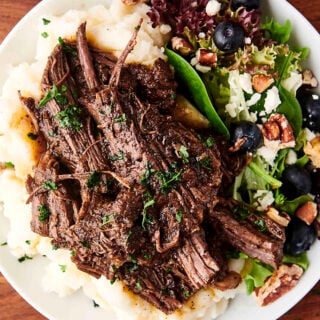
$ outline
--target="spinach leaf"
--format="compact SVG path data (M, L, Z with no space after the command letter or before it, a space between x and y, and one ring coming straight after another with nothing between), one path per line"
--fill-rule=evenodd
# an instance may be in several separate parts
M211 101L205 86L202 80L198 74L190 64L183 58L172 50L166 48L165 52L168 57L169 63L175 68L175 72L180 82L186 87L199 110L205 114L210 122L212 126L215 130L229 138L230 134L228 129L217 113Z
M287 119L291 125L294 133L297 138L302 128L302 124L303 120L301 108L299 103L295 96L280 85L278 86L279 92L279 94L282 102L278 107L276 112L282 114L284 114Z

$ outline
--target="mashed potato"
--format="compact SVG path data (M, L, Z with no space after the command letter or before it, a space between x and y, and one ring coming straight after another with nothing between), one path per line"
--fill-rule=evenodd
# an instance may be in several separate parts
M111 50L118 56L126 45L132 33L140 18L144 19L137 41L137 45L128 58L128 62L136 61L145 64L151 64L159 57L164 58L162 47L165 42L169 28L165 27L153 29L146 14L148 7L144 4L127 7L117 0L113 2L110 8L96 6L87 11L79 11L71 10L59 17L47 15L44 19L51 20L47 25L39 20L39 37L35 62L31 64L23 63L13 68L9 78L5 83L0 101L0 160L2 164L0 175L0 182L1 188L0 199L4 207L4 214L10 221L10 228L7 239L8 244L13 254L18 257L25 256L46 255L50 262L43 277L43 290L56 292L61 297L71 294L82 288L87 295L101 306L114 309L119 319L173 319L213 319L223 312L227 306L229 299L233 298L240 289L230 290L223 292L211 289L203 290L190 299L183 308L172 315L167 316L140 298L130 292L119 282L112 284L103 277L96 279L78 270L71 260L71 256L68 250L53 248L50 239L39 236L30 230L31 206L25 204L28 196L25 190L25 181L28 175L32 173L32 168L38 161L36 142L27 136L33 130L30 118L22 108L17 93L19 89L24 96L30 96L40 100L40 81L48 57L55 46L59 37L73 39L78 27L83 21L87 21L87 33L91 43L100 48ZM14 169L10 165L4 168L7 163L13 163ZM239 265L233 268L240 269Z

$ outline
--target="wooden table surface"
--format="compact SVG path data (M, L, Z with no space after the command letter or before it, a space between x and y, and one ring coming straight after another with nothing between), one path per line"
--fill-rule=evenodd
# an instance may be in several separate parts
M0 320L19 320L23 318L25 320L39 320L46 319L35 310L16 293L0 273ZM41 1L35 0L0 0L0 43L17 22L22 18L24 14ZM320 320L320 281L306 297L284 316L279 319L283 320ZM295 6L302 14L306 16L316 29L320 32L320 1L316 0L311 1L301 0L290 0L289 2ZM68 1L72 0L64 0Z

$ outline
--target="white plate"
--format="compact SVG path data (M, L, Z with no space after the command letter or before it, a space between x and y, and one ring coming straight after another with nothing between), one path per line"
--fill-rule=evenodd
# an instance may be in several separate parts
M48 261L42 256L22 264L18 263L16 258L11 255L8 248L4 246L0 249L0 270L7 279L23 298L46 317L50 319L65 320L74 319L83 320L87 319L104 320L114 320L115 316L108 310L93 307L93 303L81 293L62 299L56 295L43 292L41 285L41 276ZM71 8L84 9L97 4L108 3L108 0L75 0L71 1L59 0L43 0L21 20L0 46L0 64L2 68L0 75L0 88L2 87L10 69L2 67L8 64L17 64L21 62L31 62L35 54L36 32L37 21L47 13L58 15ZM300 300L315 284L320 278L320 269L318 265L320 258L320 243L318 240L309 252L310 266L296 287L283 297L271 305L263 308L257 307L252 297L243 295L239 296L233 301L225 314L221 316L218 320L246 320L250 319L269 320L276 319L286 312ZM284 0L263 0L263 10L271 13L276 20L283 23L289 16L293 27L293 42L299 46L309 47L312 51L307 64L320 80L320 66L318 59L320 52L320 35L300 13ZM0 241L5 241L8 230L8 222L0 213ZM24 50L18 50L23 42Z

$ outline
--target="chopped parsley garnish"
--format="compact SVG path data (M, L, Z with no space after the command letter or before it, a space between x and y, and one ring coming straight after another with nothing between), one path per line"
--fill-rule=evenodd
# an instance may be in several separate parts
M62 48L64 51L73 55L76 56L78 53L76 49L66 44L64 40L60 37L58 39L59 44L63 47Z
M189 154L186 147L183 145L181 145L179 151L179 153L184 163L189 163Z
M40 205L39 207L38 205L38 210L40 214L39 217L39 221L42 222L46 221L48 220L51 213L47 206L45 205Z
M57 132L56 132L52 130L50 131L48 131L48 135L51 137L56 137L58 135Z
M105 115L106 113L106 111L101 109L98 110L101 115Z
M136 32L137 31L140 30L141 27L139 25L135 27Z
M5 242L2 242L0 245L1 246L6 246L8 244L5 240Z
M183 294L186 298L190 297L190 292L188 290L185 290L184 289Z
M147 208L152 207L154 206L155 202L155 201L156 200L153 199L149 200L144 203L143 211L142 228L145 230L146 229L145 226L146 223L152 223L152 222L147 216Z
M111 281L110 279L110 284L112 285L118 280L120 280L119 276L115 276Z
M141 284L139 280L139 278L136 282L136 287L139 291L143 291L141 290L143 289Z
M58 187L55 182L54 182L50 180L46 182L44 182L42 183L42 187L45 189L50 190L57 190L58 188Z
M119 150L119 154L114 154L113 156L109 156L109 158L111 161L124 160L125 160L124 154L122 150Z
M100 307L101 306L97 303L95 302L97 301L93 300L92 299L94 308Z
M87 180L87 185L89 189L92 189L98 186L99 186L100 182L101 173L96 171L92 172L89 176Z
M14 168L14 164L11 162L5 162L5 166L8 168Z
M74 249L73 248L70 252L70 254L73 258L74 257L76 253Z
M91 244L90 246L90 242L86 241L82 241L79 243L81 243L83 247L88 248L90 248Z
M45 18L42 18L43 24L44 25L49 25L47 24L51 23L51 21Z
M62 111L58 112L55 116L55 117L59 122L59 126L62 128L68 128L73 129L76 131L82 130L83 124L80 117L79 117L82 111L78 106L73 105L69 105Z
M31 260L33 258L29 256L25 254L25 255L19 258L18 261L21 263L27 260Z
M52 250L55 251L59 249L59 247L58 246L54 244L53 246L52 244Z
M42 32L41 35L43 38L48 38L49 34L46 32Z
M161 172L156 172L156 177L160 180L162 185L161 184L162 192L165 194L169 193L171 190L171 189L176 187L176 183L179 182L183 171L181 168L178 172L167 170L169 171Z
M265 220L261 219L257 219L259 220L255 220L254 223L258 228L261 232L263 232L267 231L266 224L265 225Z
M211 171L213 170L212 163L212 159L209 157L205 157L201 159L197 162L201 165L200 166L206 169Z
M180 223L182 221L183 211L179 210L178 210L175 217L177 222Z
M32 140L36 140L38 136L35 134L31 132L30 131L27 135L28 138Z
M66 272L67 266L65 265L59 265L60 269L62 272Z
M145 254L142 256L146 259L145 260L149 261L152 260L152 256L149 254Z
M208 137L204 143L207 147L211 148L215 143L214 139L212 137Z
M125 122L126 120L126 114L122 114L122 116L114 119L115 124L116 123Z
M30 240L26 240L25 243L29 245L31 244L31 241Z
M111 220L114 219L115 215L113 214L109 214L111 215L106 215L102 217L102 224L101 222L100 227L102 227L109 223L110 223Z
M233 207L232 211L236 216L242 220L247 218L250 214L250 213L248 209L248 208L243 205L241 206L237 206Z
M66 105L68 102L65 92L67 91L67 87L64 85L62 85L60 89L54 84L53 84L52 88L48 91L44 97L39 103L38 107L44 107L47 103L53 99L55 99L58 104L62 105Z
M154 171L151 167L150 163L148 161L146 165L146 170L144 174L142 175L141 179L140 184L148 189L150 186L150 181L151 175Z

